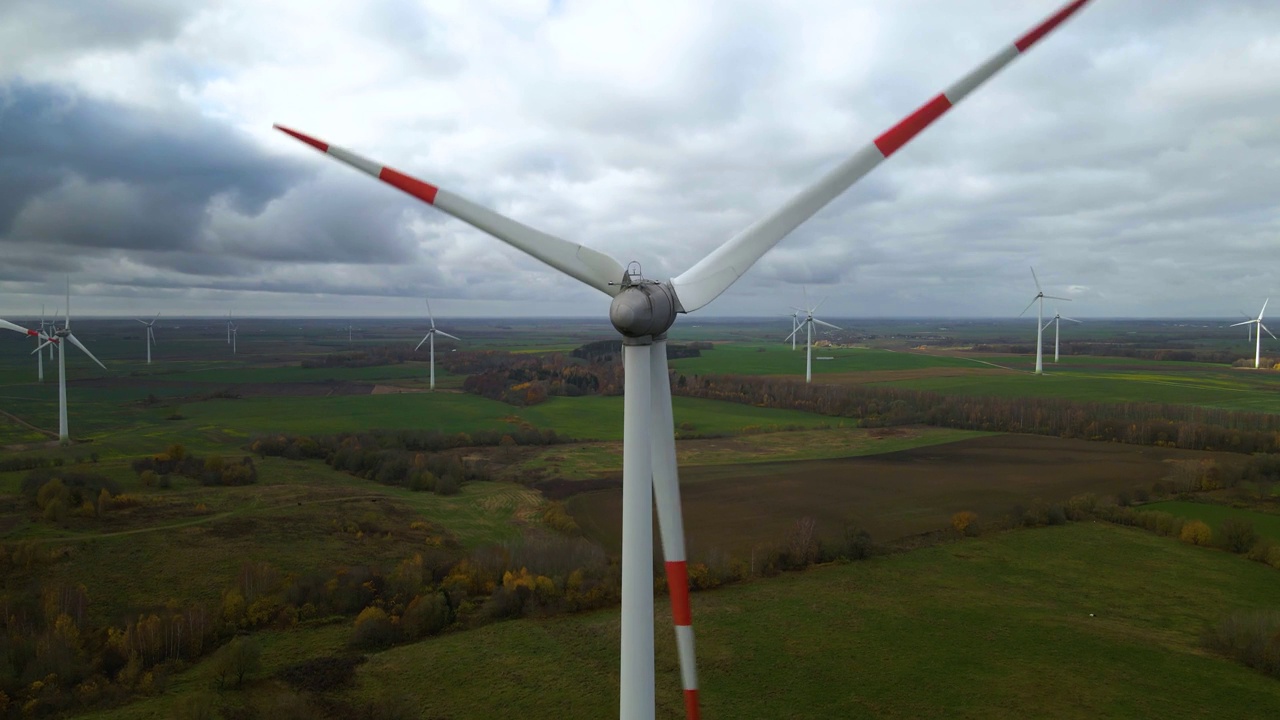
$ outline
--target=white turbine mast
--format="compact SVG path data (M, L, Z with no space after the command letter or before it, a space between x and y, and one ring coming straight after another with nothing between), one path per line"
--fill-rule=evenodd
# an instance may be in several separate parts
M68 342L74 345L105 370L105 366L70 332L70 286L68 278L66 312L63 326L58 327L54 321L49 323L49 333L31 330L0 320L0 328L15 330L39 338L41 343L32 354L40 354L46 345L58 347L59 386L59 439L62 444L70 443L66 394L65 349Z
M792 333L790 336L793 352L796 348L796 331L800 325L799 314L800 310L793 307L793 311L790 317L792 320Z
M429 389L434 390L435 386L434 357L434 336L438 334L455 340L461 342L459 338L436 328L429 304L429 298L426 298L426 304L430 322L430 328L420 343L415 347L415 351L419 349L423 343L427 343L429 347L429 358L430 372Z
M1054 361L1056 364L1059 360L1059 339L1060 321L1064 320L1076 323L1081 323L1081 321L1060 315L1056 307L1054 317L1049 320L1042 329L1046 329L1051 323L1055 328L1055 346Z
M1043 374L1042 356L1043 352L1043 330L1048 326L1044 323L1043 314L1043 299L1051 299L1065 301L1070 301L1072 299L1045 295L1038 280L1033 267L1031 273L1037 289L1037 294L1026 308L1020 313L1018 317L1022 316L1034 305L1038 303L1037 316L1037 330L1035 374Z
M43 343L42 337L46 336L46 332L50 325L46 320L45 309L45 305L41 305L41 316L38 335L35 335L38 346ZM36 352L38 363L38 381L43 383L44 379L43 366L43 360L44 354L41 352ZM50 348L51 353L50 358L52 361L52 348Z
M599 251L538 231L441 188L295 130L276 125L283 132L446 213L477 228L613 298L609 319L623 337L624 405L621 652L619 714L622 719L652 720L655 715L653 608L652 503L656 503L676 635L687 717L698 717L697 686L667 357L666 334L678 314L698 311L725 291L774 245L893 154L952 107L1085 5L1088 0L1074 0L975 68L771 213L724 243L676 278L662 282L644 278L639 263L624 265Z
M145 326L145 337L147 365L151 365L151 348L156 342L154 334L154 325L161 313L159 311L151 321L147 321L137 318L134 319Z
M1257 329L1253 334L1255 338L1255 369L1260 368L1260 357L1261 333L1264 331L1274 339L1277 338L1262 322L1266 307L1269 302L1269 298L1266 298L1257 318L1252 318L1243 322L1230 325L1233 327L1244 325L1252 326L1256 325Z
M236 354L237 348L237 338L238 326L233 323L231 313L232 312L228 311L227 330L227 341L231 346L233 355Z
M1247 329L1247 340L1252 343L1253 339L1253 324L1250 322L1246 322L1242 323L1238 323L1232 327L1243 324ZM1246 319L1246 321L1250 321L1253 319L1251 315L1240 310L1240 315Z
M786 339L794 341L802 327L806 332L806 383L810 383L812 375L812 345L813 325L817 324L837 330L843 330L834 325L818 319L814 317L814 313L824 304L827 298L823 298L816 306L803 308L792 308L799 313L805 313L805 318L799 321L792 334ZM807 290L805 292L806 306L808 305Z

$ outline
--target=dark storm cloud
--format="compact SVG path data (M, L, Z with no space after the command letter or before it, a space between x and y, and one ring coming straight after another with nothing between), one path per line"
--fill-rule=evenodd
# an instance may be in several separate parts
M190 113L173 116L78 95L60 88L14 82L0 94L0 134L7 148L0 158L0 242L82 254L96 250L153 251L145 257L154 267L188 273L202 261L205 274L218 275L244 268L232 258L305 262L390 262L406 260L413 241L403 226L405 204L384 186L354 182L340 173L311 177L330 168L317 158L306 160L269 155L232 128ZM30 259L47 267L47 261L34 257Z
M80 96L59 88L15 82L4 88L0 105L0 134L7 148L0 160L0 235L9 240L92 247L139 248L192 248L198 241L197 231L215 198L240 213L256 214L304 174L296 163L268 157L229 128L189 114L175 117Z

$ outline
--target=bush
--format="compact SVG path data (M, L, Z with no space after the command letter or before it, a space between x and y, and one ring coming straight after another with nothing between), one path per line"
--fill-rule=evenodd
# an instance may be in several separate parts
M1228 518L1221 525L1217 534L1218 540L1223 548L1234 553L1245 553L1250 551L1259 539L1251 522L1237 518Z
M1179 536L1182 541L1195 545L1205 546L1210 544L1212 540L1212 532L1208 525L1201 521L1197 520L1193 520L1183 524Z
M396 638L396 629L391 619L385 611L375 606L368 606L357 616L353 629L351 644L358 647L382 647L392 644Z
M959 534L969 536L975 535L977 530L976 523L978 517L977 514L971 511L960 511L953 515L951 521L953 527Z
M282 668L278 673L279 678L296 689L317 692L327 691L348 685L353 678L356 667L365 661L366 657L357 655L344 657L324 656L303 661Z
M1211 650L1227 656L1273 677L1280 678L1280 611L1270 610L1247 610L1234 613L1208 630L1203 637L1204 644Z

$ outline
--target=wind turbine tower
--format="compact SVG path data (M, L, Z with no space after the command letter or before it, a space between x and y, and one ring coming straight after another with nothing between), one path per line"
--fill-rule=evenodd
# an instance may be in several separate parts
M434 337L437 333L460 342L460 339L443 331L436 328L429 304L429 299L426 299L426 303L430 321L430 328L420 343L415 347L415 351L419 349L423 343L428 343L429 349L429 358L430 372L429 389L434 390L435 386L434 357Z
M619 714L621 720L653 720L656 714L654 652L653 509L656 502L688 719L698 717L699 705L674 438L670 380L666 351L667 332L679 314L695 312L720 296L778 242L879 165L964 98L1084 6L1088 0L1073 0L846 159L778 208L721 245L683 273L665 282L644 277L638 261L624 265L599 251L541 232L453 193L303 133L276 125L278 129L315 149L388 184L492 236L611 297L610 321L622 336L624 375L621 636Z
M155 344L154 325L160 315L159 311L151 322L136 318L134 319L145 326L145 338L147 364L151 365L151 347Z
M43 350L45 345L56 345L58 349L59 389L59 439L62 444L69 444L70 440L69 434L66 389L65 356L65 350L67 343L71 343L81 350L92 360L105 370L105 366L71 333L70 326L69 300L70 294L68 280L66 313L63 326L57 328L55 324L52 328L52 334L39 334L44 343L37 348L35 352L39 353ZM9 329L17 329L6 324ZM33 331L27 331L29 335Z
M1042 356L1043 352L1043 330L1047 327L1043 319L1043 300L1047 298L1056 300L1071 301L1071 299L1045 295L1041 287L1033 267L1031 271L1038 292L1029 305L1020 313L1019 318L1033 306L1038 304L1037 315L1037 329L1035 374L1043 374Z
M1261 334L1264 330L1276 340L1276 337L1262 322L1266 307L1269 302L1269 297L1263 305L1257 318L1247 320L1243 322L1234 324L1231 327L1243 325L1257 326L1256 330L1253 334L1255 338L1255 369L1260 368L1260 354Z
M1053 324L1055 328L1055 349L1054 362L1057 363L1059 359L1059 337L1060 321L1065 320L1076 323L1081 323L1081 321L1060 315L1055 307L1055 316L1045 326L1046 330L1049 324Z
M799 312L805 312L805 319L801 320L788 339L793 341L801 328L805 328L806 334L806 383L810 383L812 374L812 343L813 325L817 324L841 331L841 328L815 318L814 314L826 300L825 298L815 306L804 310L795 309ZM807 291L806 293L806 305L807 303Z

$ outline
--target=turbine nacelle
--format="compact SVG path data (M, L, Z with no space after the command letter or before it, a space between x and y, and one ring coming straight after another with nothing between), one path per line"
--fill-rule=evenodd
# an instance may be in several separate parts
M628 276L628 281L611 302L609 314L611 323L626 338L661 337L674 323L679 304L672 287L668 284Z

